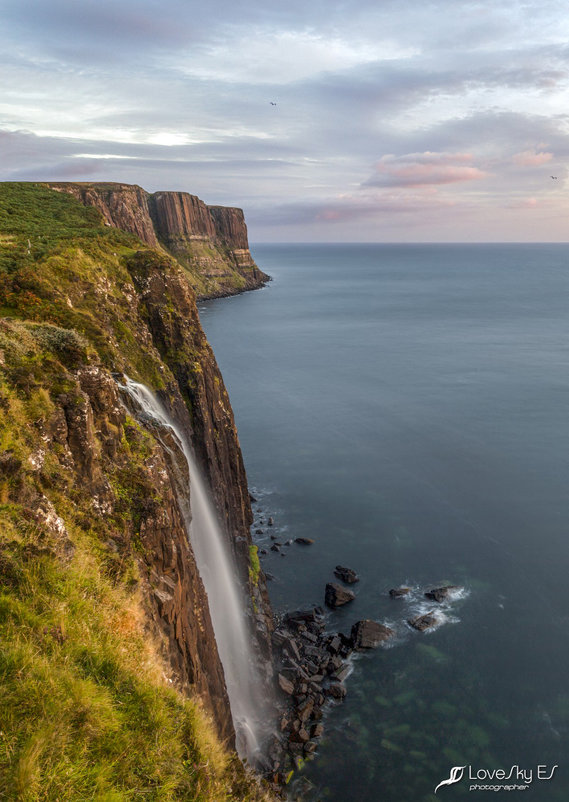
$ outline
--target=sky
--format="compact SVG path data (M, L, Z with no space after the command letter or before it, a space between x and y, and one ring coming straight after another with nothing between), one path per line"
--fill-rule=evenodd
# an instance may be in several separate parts
M569 241L568 161L569 153L569 13L565 0L462 2L458 0L212 0L198 3L193 0L0 0L0 26L3 44L0 59L0 180L118 181L139 184L149 191L184 190L208 202L244 208L251 242L288 242Z

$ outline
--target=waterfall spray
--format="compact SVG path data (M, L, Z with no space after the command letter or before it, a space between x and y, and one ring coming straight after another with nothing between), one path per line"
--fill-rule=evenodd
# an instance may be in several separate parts
M172 463L176 465L175 455L171 447L160 434L160 430L169 432L187 462L190 481L190 493L185 480L179 475L177 492L179 505L207 596L218 651L223 668L236 737L237 752L240 756L254 762L259 753L261 734L263 729L263 687L253 659L250 638L244 614L245 600L237 578L236 570L209 494L194 457L188 439L153 393L145 386L126 377L126 384L120 386L152 425L160 442L172 457Z

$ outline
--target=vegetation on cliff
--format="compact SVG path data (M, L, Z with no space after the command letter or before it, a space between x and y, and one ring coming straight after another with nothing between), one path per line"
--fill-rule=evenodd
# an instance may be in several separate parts
M183 268L165 254L146 247L132 235L104 225L99 212L40 184L0 184L0 643L0 796L8 800L253 800L264 796L231 753L232 733L224 684L203 587L185 535L169 476L170 467L161 445L124 409L114 376L124 372L158 390L178 418L199 439L219 509L231 536L244 533L250 516L235 429L227 396L199 322ZM248 541L242 571L248 573ZM263 605L261 590L250 590Z

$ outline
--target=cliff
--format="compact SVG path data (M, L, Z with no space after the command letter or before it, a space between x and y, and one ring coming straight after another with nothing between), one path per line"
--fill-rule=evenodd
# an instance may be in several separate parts
M133 234L152 248L160 248L173 255L186 270L189 282L199 299L230 295L263 286L270 278L256 266L249 249L247 230L242 210L230 207L208 206L199 198L184 192L160 192L149 194L139 186L116 183L76 183L57 182L48 185L54 189L71 194L87 206L92 206L99 210L107 224Z
M18 788L38 787L47 798L84 799L105 792L120 800L163 786L173 789L167 799L191 799L199 788L205 800L258 799L262 794L226 756L218 741L231 748L234 736L223 672L212 628L208 602L176 498L171 453L146 425L126 410L119 387L124 373L155 390L177 424L189 436L208 482L249 603L248 618L259 661L269 674L271 618L263 574L250 570L250 506L245 473L230 402L214 357L201 328L187 269L153 244L148 197L139 187L101 188L67 186L65 194L40 184L0 184L0 587L0 636L6 651L0 724L7 747L0 758L7 799L20 799ZM137 228L138 237L108 225L111 220L129 229ZM213 717L214 735L201 709Z

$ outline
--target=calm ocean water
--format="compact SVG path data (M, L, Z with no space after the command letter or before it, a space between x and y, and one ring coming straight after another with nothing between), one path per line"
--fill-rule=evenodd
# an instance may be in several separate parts
M249 480L265 516L274 515L277 534L315 538L312 547L289 546L286 558L269 552L262 565L276 578L268 586L277 611L321 603L337 562L355 568L361 577L355 602L328 616L330 629L348 631L355 619L372 618L394 625L398 633L393 646L358 658L347 682L348 698L330 712L317 756L301 773L315 785L308 799L335 802L417 802L487 797L490 792L469 791L470 784L492 781L466 779L432 792L454 766L471 766L473 773L517 766L534 774L527 790L509 792L509 798L567 802L569 788L569 245L264 245L253 248L257 263L275 279L266 289L201 305L202 322L224 375L236 417ZM413 633L403 622L421 603L421 590L444 581L464 586L466 594L446 611L448 621L431 633ZM417 589L410 601L392 601L385 592L402 582ZM560 764L551 780L537 780L537 766Z

